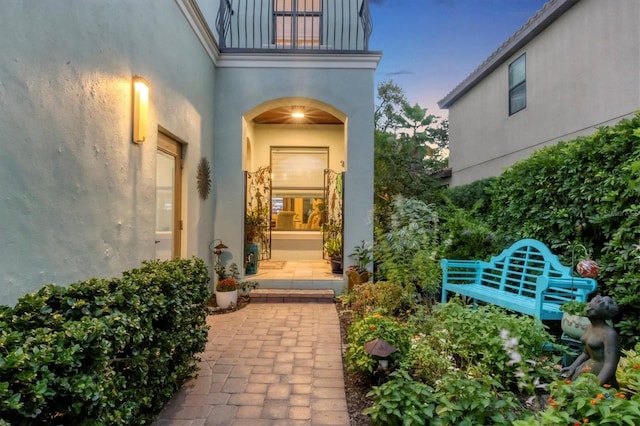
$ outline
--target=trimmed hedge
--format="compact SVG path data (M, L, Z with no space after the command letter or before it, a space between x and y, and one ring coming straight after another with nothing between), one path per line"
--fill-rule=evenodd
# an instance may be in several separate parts
M599 128L596 133L539 150L529 158L514 165L497 178L486 189L491 202L488 215L484 218L492 229L510 241L528 237L542 240L562 257L563 263L572 264L572 245L583 244L601 267L598 292L613 296L620 306L621 311L616 323L626 347L632 347L640 341L640 264L638 260L640 237L640 113L632 118L622 120L614 126ZM584 255L581 250L576 250L576 261Z
M14 307L0 306L0 420L13 425L39 424L70 425L137 425L150 424L181 384L197 372L196 355L204 350L207 339L206 310L205 303L209 295L209 274L204 261L177 259L163 262L155 261L145 262L141 268L123 273L122 278L92 279L67 286L46 285L36 293L23 296Z

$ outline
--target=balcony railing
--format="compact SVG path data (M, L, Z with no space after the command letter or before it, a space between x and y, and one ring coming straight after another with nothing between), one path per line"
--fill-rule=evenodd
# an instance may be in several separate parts
M222 52L243 51L271 51L279 53L288 52L368 52L368 44L372 29L372 23L369 7L369 0L220 0L215 30L219 47Z

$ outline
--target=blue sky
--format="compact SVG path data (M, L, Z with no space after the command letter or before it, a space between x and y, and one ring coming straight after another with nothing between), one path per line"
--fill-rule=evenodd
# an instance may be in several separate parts
M376 88L379 82L391 79L405 91L409 102L428 108L428 112L443 117L447 117L447 111L440 111L436 103L466 77L543 6L547 0L371 0L371 10L374 28L369 46L370 50L383 51L383 56L375 74Z

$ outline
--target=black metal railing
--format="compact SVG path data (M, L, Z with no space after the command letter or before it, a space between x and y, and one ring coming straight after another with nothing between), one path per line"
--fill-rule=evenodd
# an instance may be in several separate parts
M216 21L215 35L221 52L240 51L261 51L292 52L308 51L349 52L368 52L368 43L373 28L369 7L369 0L221 0Z

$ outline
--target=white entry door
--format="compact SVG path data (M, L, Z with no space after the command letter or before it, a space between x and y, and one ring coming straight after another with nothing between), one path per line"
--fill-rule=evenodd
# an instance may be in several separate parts
M156 259L167 260L180 257L182 220L181 219L181 147L180 143L159 132L158 139L158 147L156 155L156 228L155 235Z

